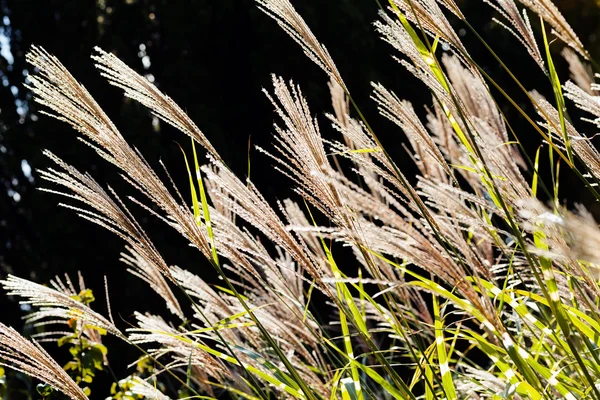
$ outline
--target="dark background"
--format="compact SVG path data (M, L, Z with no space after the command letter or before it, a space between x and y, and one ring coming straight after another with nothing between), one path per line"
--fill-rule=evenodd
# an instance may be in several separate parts
M95 45L114 53L134 69L154 76L158 86L185 109L239 177L246 174L249 142L269 149L274 115L260 88L270 88L270 72L299 82L316 116L331 111L326 75L303 56L300 48L269 18L259 11L252 0L0 0L0 278L10 273L44 283L57 274L81 272L97 295L96 308L104 313L103 276L108 276L112 307L121 328L125 328L134 310L164 313L164 306L144 283L126 273L118 258L124 244L110 233L75 216L73 212L56 206L63 199L36 189L49 186L40 180L36 170L52 165L40 152L47 148L81 170L89 172L102 184L109 184L123 196L136 193L120 179L116 169L99 158L92 150L75 139L77 134L66 125L42 115L24 85L31 70L23 57L31 43L42 46L57 57L90 92L129 141L139 148L153 167L162 159L184 194L188 193L185 167L177 142L189 150L189 139L161 122L157 127L148 111L136 103L123 99L119 90L109 86L95 69L89 57ZM293 2L321 42L325 43L361 108L389 151L410 177L413 170L402 147L403 134L393 125L378 115L370 99L370 81L379 81L402 97L413 101L418 112L431 103L429 92L390 57L392 49L378 38L371 24L377 17L378 8L375 0L314 0ZM490 22L493 12L480 0L459 1L467 18L492 45L529 89L536 88L551 97L548 81L512 35ZM209 265L169 228L132 205L133 210L169 264L176 264L212 279ZM561 0L557 4L597 60L599 51L599 10L594 0ZM251 150L252 179L271 201L292 195L287 180L272 170L268 158ZM531 107L469 32L462 37L473 57L532 113ZM504 108L529 151L535 151L541 138L508 107ZM21 329L21 312L17 304L0 295L0 321ZM126 375L123 367L138 355L109 341L112 362L119 377ZM566 174L560 184L563 195L593 207L577 182ZM563 80L569 76L563 61L556 60ZM324 136L335 137L327 124L321 119ZM553 44L556 59L562 45ZM104 386L95 394L104 396L108 388Z

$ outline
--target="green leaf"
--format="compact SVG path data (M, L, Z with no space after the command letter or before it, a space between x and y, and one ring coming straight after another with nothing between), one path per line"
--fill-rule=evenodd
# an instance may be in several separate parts
M53 393L54 392L54 388L50 385L41 383L37 385L36 388L37 393L44 397L46 397Z

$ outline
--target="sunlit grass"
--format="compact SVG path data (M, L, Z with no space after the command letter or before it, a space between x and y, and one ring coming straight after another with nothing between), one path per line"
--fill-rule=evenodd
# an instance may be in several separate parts
M357 82L345 82L332 57L288 0L256 1L328 76L333 111L326 120L338 135L324 140L324 127L296 85L273 76L273 90L264 90L277 116L272 149L258 149L272 159L276 169L290 179L292 198L270 205L249 177L243 182L226 166L206 136L177 104L113 55L98 50L93 58L103 77L192 139L192 147L183 146L182 167L187 169L190 190L179 192L169 177L155 172L58 60L35 46L27 58L40 72L30 80L36 100L83 135L109 163L115 164L141 197L127 200L158 218L189 242L223 280L219 286L206 283L195 259L183 268L169 266L118 195L49 153L57 168L42 173L43 178L62 187L63 193L82 206L67 205L82 216L110 230L127 243L126 264L164 300L172 314L137 314L126 331L89 308L88 288L58 281L46 289L11 276L1 283L9 292L35 308L25 321L38 328L40 340L69 342L74 360L66 375L39 347L0 324L0 359L3 365L22 371L44 382L38 393L46 397L58 390L74 399L86 398L97 371L114 362L134 362L131 375L114 383L111 398L376 399L600 399L600 334L599 295L600 231L589 211L565 209L559 188L559 170L567 168L599 200L600 154L567 111L570 102L592 116L584 122L600 128L597 86L579 87L576 83L593 82L587 62L595 64L569 25L549 0L521 1L529 10L522 13L512 0L490 0L504 26L513 32L516 48L531 56L554 94L552 102L525 86L497 55L490 44L471 26L453 0L388 0L374 29L393 47L393 56L432 92L425 120L421 121L408 101L375 82L373 96L382 117L391 120L406 135L409 152L419 172L415 186L386 150L350 93ZM531 115L475 61L446 17L450 13L468 28L532 103L538 115ZM109 352L84 369L84 347L100 348L104 334L113 334L140 350L140 360L120 360ZM553 58L559 45L575 49L566 53L575 84L560 76ZM499 104L509 104L530 126L526 132L515 132ZM534 156L525 153L519 135L535 135L541 140ZM534 32L528 16L530 12L539 13L541 32ZM195 145L200 144L209 159L204 166ZM549 169L550 183L542 180Z

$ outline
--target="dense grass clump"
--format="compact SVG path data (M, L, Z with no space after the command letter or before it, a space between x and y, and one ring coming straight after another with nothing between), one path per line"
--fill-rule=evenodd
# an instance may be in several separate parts
M9 294L34 307L25 321L39 330L33 342L0 323L0 363L42 381L37 390L43 398L65 395L73 399L87 399L96 373L114 362L135 364L130 377L116 377L110 398L360 399L600 399L600 315L599 308L600 229L591 214L581 207L567 211L558 189L559 168L570 169L583 188L599 201L600 155L591 140L600 123L600 99L590 65L596 65L551 0L519 0L525 11L511 0L486 0L503 25L535 62L555 96L546 98L522 84L469 23L453 0L389 0L373 27L393 49L394 57L432 92L425 119L419 117L409 102L375 82L372 97L382 116L394 122L406 136L419 175L414 185L384 148L357 105L333 59L288 0L257 0L258 6L278 23L328 76L333 111L325 118L338 136L327 141L299 86L273 75L273 87L265 92L277 115L273 148L261 150L290 181L296 196L270 205L250 179L242 180L229 169L205 135L179 105L113 55L97 49L92 57L102 77L192 139L193 158L187 159L190 189L176 188L165 171L154 171L87 92L54 56L34 46L27 57L38 72L31 77L30 89L50 115L69 124L138 191L138 197L125 199L47 151L55 166L40 174L53 185L46 190L68 196L67 207L118 235L126 244L121 260L165 301L167 309L138 312L125 330L111 316L92 310L94 295L79 276L77 286L67 278L56 279L48 287L12 276L1 282ZM129 210L132 205L154 215L201 253L223 280L220 286L204 282L201 271L169 265ZM449 22L449 16L474 34L531 102L538 115L530 115L476 63ZM140 350L140 360L121 360L102 344L103 335L113 335ZM72 359L63 367L53 360L37 341L56 341L69 349ZM509 103L529 125L528 132L515 132L498 103ZM571 69L571 80L558 76L553 58L559 45ZM539 135L537 154L525 153L518 135ZM588 115L582 123L569 119L567 103ZM539 15L539 31L532 28L528 15Z

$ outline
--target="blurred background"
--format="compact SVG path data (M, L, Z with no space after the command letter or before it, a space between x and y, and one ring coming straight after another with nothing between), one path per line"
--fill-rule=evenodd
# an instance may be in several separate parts
M252 0L0 0L0 278L9 273L43 283L58 274L81 272L97 296L96 309L104 313L103 276L107 275L113 311L120 327L126 327L134 310L164 313L164 306L144 283L125 272L125 266L117 260L124 244L109 232L82 219L57 204L65 199L37 190L49 185L40 180L36 170L51 167L51 162L42 155L42 149L48 149L105 185L113 187L123 197L137 193L118 176L118 171L76 139L77 134L65 124L42 115L26 86L29 74L34 72L24 59L29 46L36 44L58 57L74 76L86 87L131 144L139 148L151 165L158 168L162 159L183 194L188 194L187 174L178 143L189 152L190 143L187 137L153 118L143 106L123 98L119 89L109 86L94 67L90 57L94 45L114 53L133 68L146 76L184 108L239 177L247 176L248 156L251 164L251 178L270 201L293 196L287 180L270 167L271 161L253 149L254 144L270 149L274 113L261 89L270 88L271 72L300 84L326 137L337 138L322 116L331 110L326 75L304 56L299 47L269 18L258 10ZM430 94L391 57L392 49L378 38L371 24L379 16L376 0L293 1L320 41L326 45L365 116L408 177L414 177L414 169L401 145L405 140L398 128L378 115L370 96L372 81L379 82L415 104L416 111L424 115L424 106L432 104ZM480 0L459 1L465 15L527 87L551 96L549 82L513 36L491 21L495 13ZM134 205L128 204L169 264L177 264L213 279L208 263L169 228ZM600 8L597 0L559 0L555 1L596 60L600 54ZM508 90L528 113L535 114L525 98L459 20L453 22L474 59ZM508 106L503 107L531 155L540 143L540 137ZM582 193L580 183L563 174L560 190L570 203L581 202L597 213L594 203ZM21 330L23 310L6 296L0 295L0 320ZM121 367L134 360L137 354L128 350L117 354L118 342L108 349L122 359ZM562 43L554 43L553 48L562 80L569 76L564 62L558 59ZM117 376L124 376L126 371L116 370ZM540 24L530 13L535 27Z

